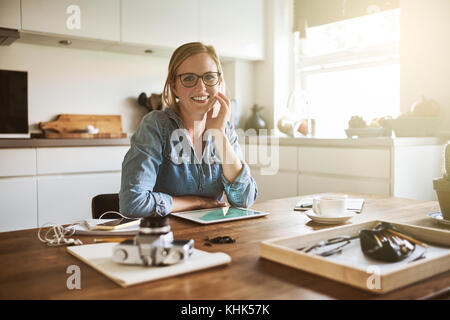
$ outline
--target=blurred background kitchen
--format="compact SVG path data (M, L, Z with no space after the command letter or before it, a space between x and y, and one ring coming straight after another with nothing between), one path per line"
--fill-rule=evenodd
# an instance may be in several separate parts
M129 146L129 139L146 113L161 107L156 101L163 88L170 56L174 49L185 42L200 41L214 46L222 59L228 95L233 101L233 123L240 129L268 129L279 146L270 156L270 162L257 158L249 164L261 192L258 201L332 191L355 192L435 200L432 179L442 174L442 150L450 135L450 0L244 0L0 0L0 70L26 72L26 118L29 138L20 138L0 127L0 231L37 227L45 222L66 223L90 217L90 200L95 194L119 192L122 159ZM61 114L121 115L121 131L128 137L93 138L92 131L80 138L51 139L38 124L55 120ZM259 151L260 137L240 137L247 159ZM276 174L267 174L260 168L276 166ZM5 109L6 102L1 100L0 111Z

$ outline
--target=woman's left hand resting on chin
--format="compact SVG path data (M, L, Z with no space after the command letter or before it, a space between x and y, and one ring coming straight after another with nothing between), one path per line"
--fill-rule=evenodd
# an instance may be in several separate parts
M205 130L211 130L214 137L214 143L221 161L223 173L226 179L232 183L242 170L243 166L233 149L226 135L225 131L231 111L230 105L230 101L222 92L218 92L213 101L219 102L220 106L219 112L214 119L213 116L214 108L213 107L208 111L206 121Z

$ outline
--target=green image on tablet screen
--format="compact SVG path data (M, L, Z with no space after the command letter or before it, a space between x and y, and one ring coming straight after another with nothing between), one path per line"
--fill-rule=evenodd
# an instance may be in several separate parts
M223 220L224 219L234 218L246 216L249 216L257 214L257 212L248 211L240 209L234 208L229 207L227 212L225 216L224 214L224 210L222 208L209 212L201 217L200 216L200 220L205 221Z

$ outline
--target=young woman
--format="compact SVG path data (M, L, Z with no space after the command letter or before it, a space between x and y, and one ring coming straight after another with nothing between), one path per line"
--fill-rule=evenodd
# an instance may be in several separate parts
M161 111L153 111L145 116L131 139L131 146L123 161L121 188L119 195L120 210L123 214L134 217L144 217L154 215L165 216L171 212L227 206L222 200L224 191L230 205L238 207L250 207L257 197L257 186L243 157L239 146L236 132L228 121L230 114L230 101L224 94L225 85L220 61L213 47L197 42L185 44L175 50L171 58L163 94L163 98L168 107Z

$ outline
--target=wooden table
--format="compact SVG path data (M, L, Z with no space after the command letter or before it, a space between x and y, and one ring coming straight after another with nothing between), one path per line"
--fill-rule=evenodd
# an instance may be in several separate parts
M66 252L66 248L47 247L37 239L37 229L0 233L0 299L222 299L397 299L449 298L450 271L383 295L378 295L260 258L259 253L259 245L261 241L278 237L296 235L334 226L319 225L313 222L302 213L293 211L293 207L300 197L293 197L262 202L254 205L254 209L272 212L267 217L230 222L205 226L182 220L175 217L171 218L171 225L175 238L191 238L195 240L195 248L210 252L221 251L231 256L232 260L231 264L197 272L146 283L126 288L122 288L109 279ZM425 215L430 212L439 211L439 204L435 201L422 201L355 194L351 197L362 197L367 198L363 213L352 219L353 223L379 219L388 219L392 221L436 228L450 231L447 227L439 225ZM69 275L66 271L69 265L78 265L81 270L81 290L68 290L66 283ZM228 235L237 240L236 243L205 245L204 238ZM85 243L93 243L93 236L78 236Z

